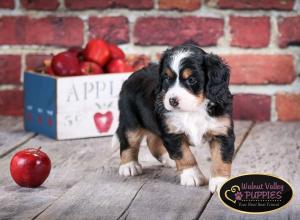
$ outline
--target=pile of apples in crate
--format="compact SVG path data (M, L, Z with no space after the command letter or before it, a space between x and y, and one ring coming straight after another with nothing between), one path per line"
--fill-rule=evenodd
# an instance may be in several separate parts
M91 39L88 43L84 49L78 47L74 47L55 55L52 59L44 62L45 67L44 71L46 74L60 76L68 76L89 75L107 73L118 73L131 72L133 71L133 67L127 63L124 52L117 46L113 44L107 42L101 39Z

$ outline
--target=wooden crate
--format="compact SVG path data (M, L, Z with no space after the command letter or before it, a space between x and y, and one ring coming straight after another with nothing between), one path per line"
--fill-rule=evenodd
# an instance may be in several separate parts
M118 96L123 83L131 73L93 75L85 76L63 77L59 77L29 72L24 73L24 126L26 131L31 131L40 133L58 140L69 139L103 136L112 135L115 131L117 127L118 115Z

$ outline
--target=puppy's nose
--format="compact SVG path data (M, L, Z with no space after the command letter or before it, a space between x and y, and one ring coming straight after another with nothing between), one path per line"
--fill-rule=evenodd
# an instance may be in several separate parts
M169 102L172 107L177 107L179 104L178 98L177 97L173 97L169 99Z

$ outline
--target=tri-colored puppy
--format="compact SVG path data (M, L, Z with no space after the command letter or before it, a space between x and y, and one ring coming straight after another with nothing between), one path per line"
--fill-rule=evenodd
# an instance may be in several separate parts
M213 193L231 174L231 163L233 158L235 137L233 129L232 112L232 96L228 88L230 73L229 69L217 55L208 54L195 45L181 45L165 51L161 58L160 66L153 64L132 74L124 83L120 93L119 104L120 115L119 124L113 144L120 146L121 162L118 174L126 176L134 176L142 173L142 168L138 161L139 146L144 136L146 136L148 146L153 156L166 165L172 165L172 158L176 163L177 170L181 172L180 176L182 185L191 186L197 186L206 184L207 180L201 172L193 155L190 150L190 146L201 146L202 141L209 141L212 161L209 188Z

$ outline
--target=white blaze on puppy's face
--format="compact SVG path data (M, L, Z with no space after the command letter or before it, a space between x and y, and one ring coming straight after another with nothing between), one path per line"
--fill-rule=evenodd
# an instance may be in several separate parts
M189 57L192 53L189 51L179 50L181 51L176 52L172 57L171 66L172 70L177 74L178 77L179 76L180 71L181 67L181 63L184 58ZM177 80L178 78L177 76Z
M174 54L171 60L170 66L172 70L175 74L176 75L176 79L173 85L171 85L164 97L164 105L167 110L172 111L176 110L181 111L197 111L199 104L201 104L202 100L202 99L201 95L198 95L194 94L182 85L181 84L179 74L180 76L180 72L182 69L182 62L185 58L189 57L192 53L189 51L185 51L181 50ZM178 102L178 106L172 106L170 103L170 99L174 99Z

